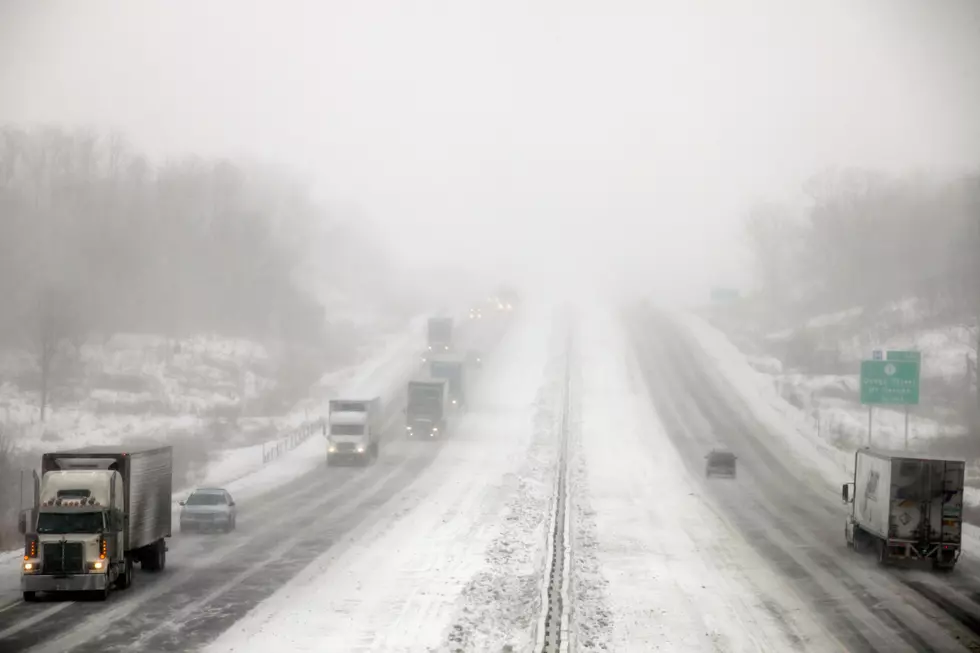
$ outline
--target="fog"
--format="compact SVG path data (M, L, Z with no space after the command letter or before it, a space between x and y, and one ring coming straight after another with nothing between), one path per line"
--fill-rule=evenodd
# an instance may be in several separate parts
M600 279L646 294L682 299L700 298L709 286L747 284L750 277L740 243L740 215L761 196L796 202L804 179L829 166L857 166L889 171L916 169L954 173L976 165L980 142L980 29L976 2L864 1L645 2L564 0L469 2L252 2L229 0L204 3L140 2L7 2L0 11L0 122L81 125L118 130L155 158L187 154L244 157L286 165L312 181L318 199L370 221L394 257L413 266L448 266L503 278Z

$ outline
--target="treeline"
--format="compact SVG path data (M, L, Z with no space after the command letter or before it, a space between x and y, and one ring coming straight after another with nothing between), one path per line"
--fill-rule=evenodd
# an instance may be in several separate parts
M980 307L980 175L940 181L922 176L895 177L871 171L850 169L823 172L807 181L803 189L808 202L802 212L777 203L759 203L745 215L745 236L755 264L762 295L773 306L796 315L808 315L858 306L874 307L911 296L928 300L937 311L975 315Z
M151 332L177 336L204 331L247 337L271 337L308 342L322 337L322 308L295 283L294 272L302 260L312 223L324 219L301 184L269 170L228 161L187 158L155 165L118 135L56 128L22 129L4 126L0 131L0 344L13 345L28 340L46 340L124 331Z

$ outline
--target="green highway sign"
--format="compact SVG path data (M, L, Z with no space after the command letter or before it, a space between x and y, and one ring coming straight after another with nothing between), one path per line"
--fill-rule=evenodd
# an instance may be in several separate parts
M886 354L886 361L907 361L921 363L921 352L917 351L888 351Z
M919 401L919 379L920 363L914 360L867 360L861 362L860 399L862 404L881 405L917 405ZM888 352L889 356L897 352Z

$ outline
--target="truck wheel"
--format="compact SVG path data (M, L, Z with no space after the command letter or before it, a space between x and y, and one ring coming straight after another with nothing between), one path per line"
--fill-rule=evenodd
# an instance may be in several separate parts
M855 525L852 532L852 547L855 553L860 554L864 552L863 543L863 535L860 529Z
M885 566L889 564L889 557L887 545L884 541L879 540L875 543L877 544L878 564L882 566Z
M37 598L36 592L32 591L23 591L23 598L25 602L36 602Z
M124 565L122 573L116 578L116 587L123 590L128 588L132 585L133 568L134 566L132 558L127 556Z

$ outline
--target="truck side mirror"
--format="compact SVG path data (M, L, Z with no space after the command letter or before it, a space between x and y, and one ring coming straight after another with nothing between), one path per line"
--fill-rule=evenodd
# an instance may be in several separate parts
M27 534L29 523L33 522L33 510L31 509L21 510L18 516L18 529L20 534Z
M849 484L846 483L842 485L842 499L843 503L849 503Z

